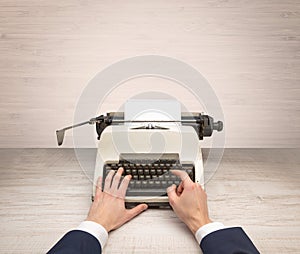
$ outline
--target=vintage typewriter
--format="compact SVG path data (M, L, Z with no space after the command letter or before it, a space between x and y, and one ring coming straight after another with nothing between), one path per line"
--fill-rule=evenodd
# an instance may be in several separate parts
M110 170L116 170L120 167L124 168L123 176L131 174L132 178L128 187L125 200L128 207L140 203L146 203L151 206L164 206L168 205L168 198L166 192L166 188L174 183L178 185L180 181L177 176L173 175L169 170L176 169L186 171L192 180L199 183L203 186L204 182L202 156L200 142L205 137L211 136L214 130L220 131L224 128L221 121L215 122L211 116L199 113L180 112L181 114L180 119L161 119L157 120L153 119L128 119L123 112L110 112L105 115L101 115L86 122L65 128L57 131L57 140L59 145L63 143L64 133L66 130L86 124L96 124L96 129L98 136L98 147L94 178L94 183L96 183L99 176L103 176L103 184L107 175ZM92 197L94 196L96 184L94 184Z

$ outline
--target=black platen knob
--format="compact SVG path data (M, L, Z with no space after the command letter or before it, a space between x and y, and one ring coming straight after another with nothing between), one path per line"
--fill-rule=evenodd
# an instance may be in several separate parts
M223 122L221 121L217 121L219 122L214 122L213 125L213 130L217 130L219 132L223 130Z

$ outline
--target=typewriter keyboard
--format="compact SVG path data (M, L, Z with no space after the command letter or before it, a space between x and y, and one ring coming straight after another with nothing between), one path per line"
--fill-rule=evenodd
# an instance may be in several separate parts
M166 196L166 188L174 184L179 185L180 181L180 178L171 173L170 170L185 170L194 182L194 174L195 170L193 164L181 164L178 160L162 158L154 161L144 160L125 160L121 159L118 163L108 163L104 165L103 170L103 176L106 176L110 170L116 170L120 167L124 167L123 176L128 175L132 175L127 191L126 196Z

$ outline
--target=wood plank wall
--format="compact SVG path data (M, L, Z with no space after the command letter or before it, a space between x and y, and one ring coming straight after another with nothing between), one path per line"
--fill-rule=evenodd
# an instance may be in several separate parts
M56 147L55 130L72 123L76 102L87 83L95 74L113 63L125 58L140 55L154 54L168 56L181 60L195 67L209 81L221 103L225 114L226 147L300 147L300 2L296 0L207 0L203 1L189 0L157 0L151 1L129 0L106 1L84 0L24 0L20 1L0 0L0 147ZM147 88L159 90L176 95L191 109L198 110L198 104L189 93L171 85L169 81L147 78L127 82L112 94L103 104L103 110L114 110L130 96ZM65 147L72 147L71 132L66 139Z

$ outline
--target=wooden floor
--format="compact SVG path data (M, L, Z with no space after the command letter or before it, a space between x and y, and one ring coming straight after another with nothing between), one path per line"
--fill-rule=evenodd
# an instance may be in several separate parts
M1 232L0 245L0 253L44 253L67 231L75 227L85 218L90 204L91 184L87 176L92 176L93 172L83 173L77 161L73 149L0 149L0 200L1 204L0 213ZM226 226L241 225L262 253L300 253L300 149L226 149L221 165L212 180L206 185L209 201L210 212L212 219L223 222ZM109 235L109 239L103 253L202 253L192 235L186 228L175 216L171 210L149 210L132 221ZM89 149L86 154L86 160L92 160L96 150Z

